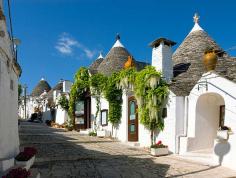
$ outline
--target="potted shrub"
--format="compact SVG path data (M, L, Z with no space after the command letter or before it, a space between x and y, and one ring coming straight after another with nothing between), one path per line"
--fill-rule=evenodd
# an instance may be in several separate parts
M89 136L97 136L97 133L94 131L90 132L89 131Z
M35 157L36 153L37 155L37 150L35 148L31 147L26 147L25 146L24 151L20 152L16 157L15 159L16 165L20 165L25 167L28 171L30 168L33 164L35 159Z
M27 170L22 168L16 168L11 170L7 173L8 174L2 177L3 178L28 178L30 175L30 171Z
M168 146L167 146L161 143L163 142L159 141L155 144L151 145L151 155L156 156L167 155L168 153Z

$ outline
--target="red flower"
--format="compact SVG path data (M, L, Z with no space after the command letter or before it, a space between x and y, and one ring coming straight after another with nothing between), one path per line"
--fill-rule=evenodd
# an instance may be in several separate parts
M159 145L162 144L162 141L159 141L155 144Z
M31 158L36 154L37 154L37 150L35 148L31 147L25 147L23 152L21 152L17 155L15 159L19 161L27 161Z
M8 174L7 175L2 177L3 178L26 178L30 176L30 171L28 171L25 169L20 168L17 168L10 170Z

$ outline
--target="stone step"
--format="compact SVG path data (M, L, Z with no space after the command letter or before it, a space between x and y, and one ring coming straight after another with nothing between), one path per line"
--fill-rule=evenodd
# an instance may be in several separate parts
M138 142L125 142L125 144L133 147L139 147L140 145L140 143Z
M176 156L181 158L184 159L199 163L200 163L204 165L210 166L214 166L218 165L215 161L213 157L213 154L209 153L199 152L188 152L180 155L176 155Z

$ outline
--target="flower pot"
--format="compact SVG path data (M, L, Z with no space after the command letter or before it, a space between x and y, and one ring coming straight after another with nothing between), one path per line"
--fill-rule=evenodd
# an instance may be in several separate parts
M27 170L29 170L34 163L35 159L35 156L31 157L28 161L21 161L15 160L15 164L21 166L22 166Z
M151 155L156 156L168 155L168 148L151 148Z
M106 131L104 130L100 130L102 131L97 131L97 137L105 137L106 135Z
M227 140L229 136L228 131L229 130L218 130L217 133L217 138L221 140Z

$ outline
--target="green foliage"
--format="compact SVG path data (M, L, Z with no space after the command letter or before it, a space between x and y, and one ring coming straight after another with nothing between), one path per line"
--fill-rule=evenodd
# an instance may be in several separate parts
M166 82L161 78L161 73L156 71L154 67L150 66L146 66L142 71L137 72L135 68L124 69L118 73L113 73L109 78L101 74L95 74L90 77L87 69L83 67L79 69L75 76L75 81L71 88L69 104L69 114L73 119L74 117L75 102L82 98L87 91L91 90L91 94L96 98L97 103L97 107L96 118L100 110L100 99L103 94L109 103L109 113L108 118L109 122L113 125L119 124L121 118L122 104L122 89L129 89L133 91L137 100L139 108L138 110L139 114L140 122L147 128L151 130L151 136L153 141L153 133L155 129L163 130L164 124L162 116L162 112L163 108L166 104L168 93L168 86ZM74 124L72 121L68 124Z
M133 83L133 87L134 91L138 104L139 108L138 110L140 122L147 128L151 131L152 142L153 140L153 133L155 129L163 130L164 124L162 116L162 112L163 108L166 104L168 93L168 87L165 81L161 77L161 73L156 71L154 67L149 66L137 73L134 69L128 69L121 71L120 76L120 85L122 88L126 88L128 83Z
M68 111L69 107L69 101L66 97L65 95L62 95L59 100L58 103L65 111Z
M84 67L81 67L77 72L75 75L74 79L74 83L71 88L70 94L69 105L69 114L70 118L67 123L67 124L71 126L73 125L74 127L75 113L75 104L77 100L82 98L85 92L88 91L90 86L89 75L88 69Z
M131 89L131 90L133 89L133 85L135 81L135 77L137 72L135 68L131 67L133 68L124 69L120 71L119 76L120 79L118 84L119 88L126 89Z
M89 132L89 136L97 136L97 133L93 131L91 132Z
M100 109L100 101L102 93L103 92L106 85L107 79L108 78L103 75L99 73L98 74L92 75L90 79L90 84L91 94L95 97L96 101L96 113L95 118L96 120L99 113Z
M122 90L117 87L117 84L120 80L119 74L118 73L114 73L108 78L106 86L104 91L105 97L109 103L109 109L108 118L109 122L111 122L113 126L119 123L121 118L121 114L122 106L121 107L122 101Z

